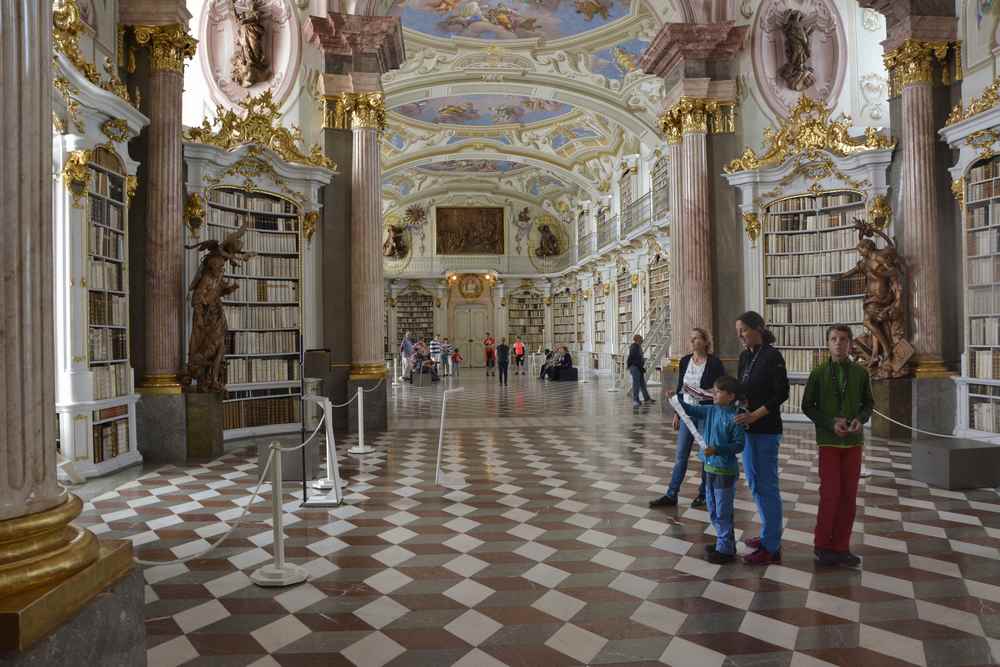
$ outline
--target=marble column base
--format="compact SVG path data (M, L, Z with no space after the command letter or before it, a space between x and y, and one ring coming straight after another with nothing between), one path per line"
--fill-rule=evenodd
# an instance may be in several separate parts
M187 431L186 436L186 462L193 462L214 460L222 455L224 450L223 428L224 424L223 413L222 393L211 392L201 393L184 393Z
M948 435L952 434L956 426L958 403L958 387L952 379L942 378L925 378L919 377L912 380L913 411L911 424L923 430L934 433ZM928 437L923 434L913 434L914 439Z
M903 424L912 424L913 406L913 392L912 379L899 379L897 380L879 380L872 383L875 410L880 412ZM876 437L896 440L909 441L912 433L910 429L890 422L878 415L873 415L871 421L871 434Z
M370 433L383 432L388 431L388 411L387 386L393 379L387 376L377 390L364 392L364 420L366 436ZM381 381L374 379L348 379L348 397L354 396L359 386L367 390L377 385ZM349 433L356 433L358 429L357 401L349 406L348 422L347 427Z
M156 464L163 463L184 463L187 459L187 428L185 396L179 393L164 395L144 395L137 405L137 430L138 448L145 462Z
M84 665L107 667L144 667L147 663L144 600L144 579L140 569L134 566L125 576L119 578L85 604L69 619L22 651L0 651L0 665L7 667L77 667ZM115 551L114 559L119 556L120 549L113 545L120 545L128 551L127 559L131 561L131 543L102 542L102 557L93 565L46 594L45 598L39 601L39 613L43 616L52 613L52 609L72 604L80 586L101 578L102 559L109 550ZM20 613L21 622L27 626L39 621L32 620L36 612L28 608ZM4 626L8 615L4 612ZM4 627L5 638L9 630ZM64 594L59 588L67 589Z

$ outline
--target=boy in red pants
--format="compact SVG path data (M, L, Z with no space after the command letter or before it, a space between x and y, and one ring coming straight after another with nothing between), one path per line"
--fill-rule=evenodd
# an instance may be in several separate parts
M867 370L848 358L852 340L851 328L838 323L827 330L827 339L830 357L811 372L802 400L802 411L815 425L819 455L820 501L814 540L815 553L818 564L857 566L862 560L850 552L849 546L856 509L856 499L861 467L863 444L863 425L872 415L873 399Z

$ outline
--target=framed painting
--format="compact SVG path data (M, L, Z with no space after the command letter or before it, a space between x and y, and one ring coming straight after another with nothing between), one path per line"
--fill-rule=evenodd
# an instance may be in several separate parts
M502 207L436 207L436 252L440 255L503 255L505 246L504 231L504 212Z

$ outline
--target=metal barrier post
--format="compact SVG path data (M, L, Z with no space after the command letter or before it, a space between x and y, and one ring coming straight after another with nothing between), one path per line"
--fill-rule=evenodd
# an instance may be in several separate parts
M279 442L272 442L270 447L273 453L272 468L272 516L274 536L274 559L271 564L263 566L252 573L249 578L258 585L265 587L279 587L297 584L307 580L309 575L305 569L299 566L285 562L283 526L282 493L282 459Z
M441 471L441 465L443 446L443 439L446 409L448 394L450 393L464 391L462 387L456 388L443 391L443 397L439 433L439 438L436 461L435 478L435 484L445 484L444 476ZM452 484L461 483L456 480L452 479L447 481Z
M326 477L313 482L313 488L326 491L334 491L326 496L312 497L302 505L310 507L338 505L343 502L343 490L344 486L339 473L339 464L337 458L335 436L332 424L332 403L327 397L319 397L322 403L326 417L325 424L326 448L327 452Z
M365 445L363 396L364 392L360 385L357 392L358 435L359 439L357 445L348 450L349 454L360 455L365 455L374 452L374 448L369 447Z

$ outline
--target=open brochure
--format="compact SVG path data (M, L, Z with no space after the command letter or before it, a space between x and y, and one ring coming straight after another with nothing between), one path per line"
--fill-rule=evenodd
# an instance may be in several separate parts
M692 434L696 443L703 451L707 446L702 436L695 426L694 422L683 408L677 396L676 394L670 398L670 404Z
M688 396L689 396L698 401L708 401L713 400L713 395L710 390L705 390L685 383L683 386L683 393Z

